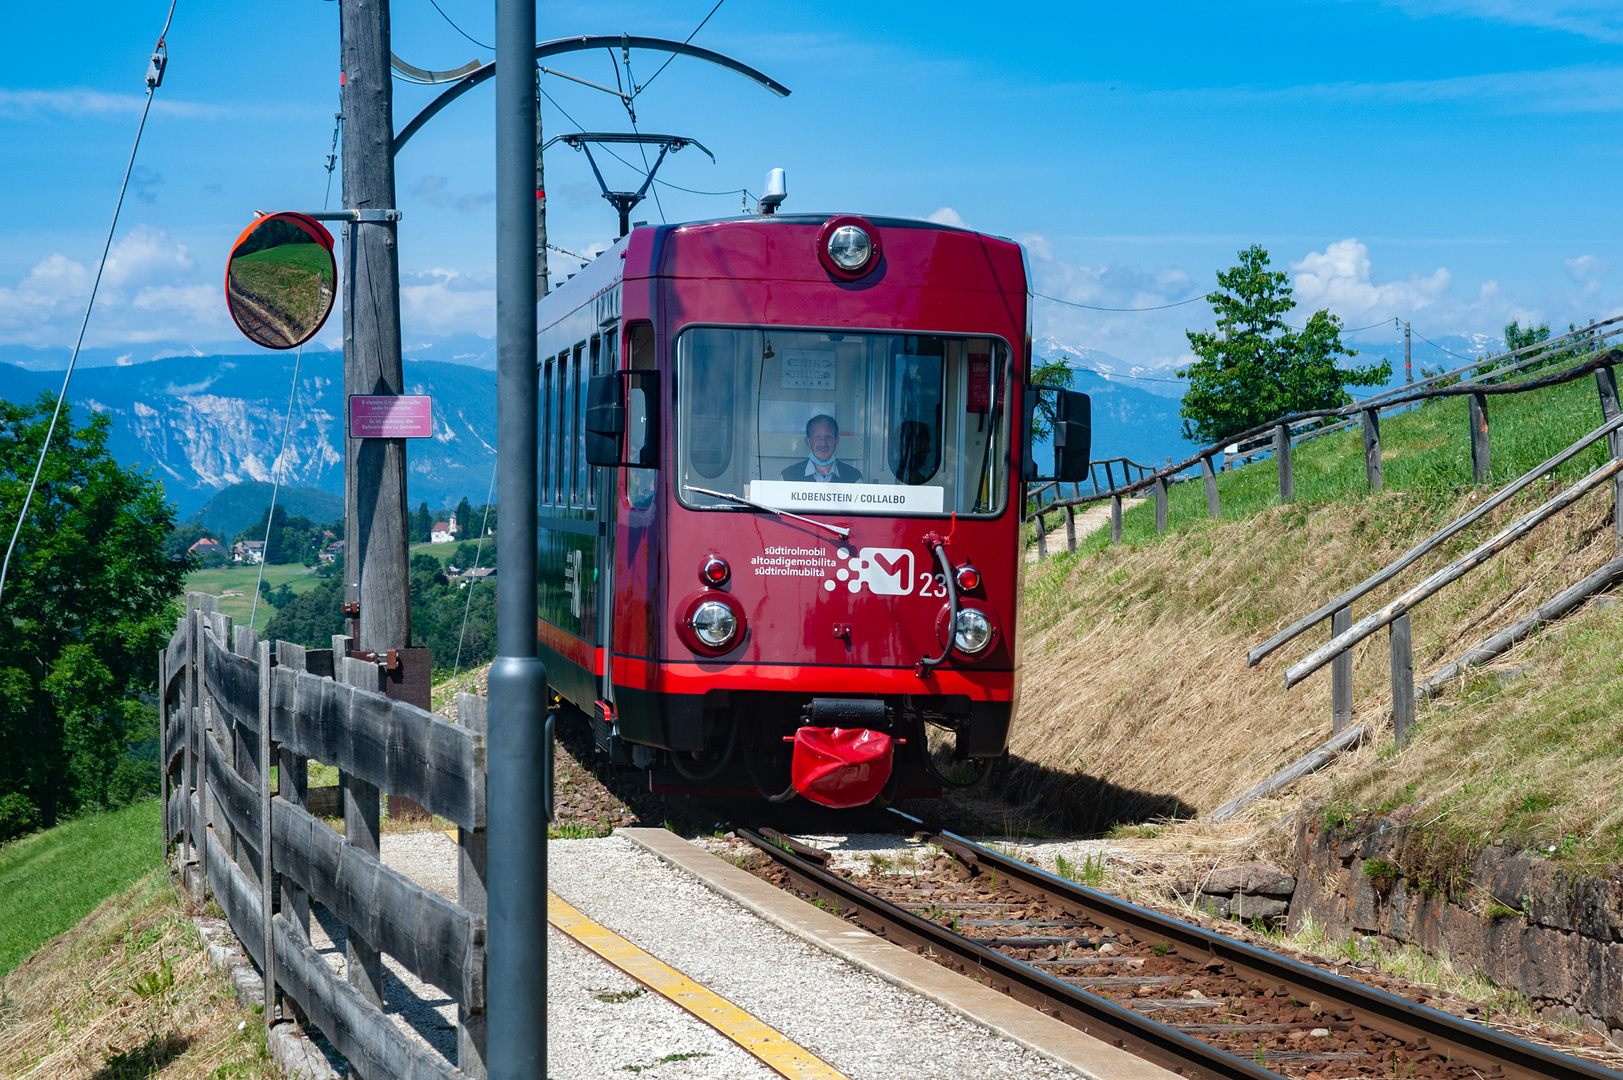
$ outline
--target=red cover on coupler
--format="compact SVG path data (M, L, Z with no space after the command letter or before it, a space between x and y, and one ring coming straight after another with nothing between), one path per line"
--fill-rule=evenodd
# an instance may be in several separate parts
M849 808L863 805L873 800L883 789L891 774L893 755L892 741L887 734L869 729L800 727L795 733L791 775L794 789L810 801L833 808Z

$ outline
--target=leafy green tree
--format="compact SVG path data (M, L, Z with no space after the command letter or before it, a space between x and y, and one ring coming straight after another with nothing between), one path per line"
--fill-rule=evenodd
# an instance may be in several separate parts
M474 512L469 499L464 496L455 508L455 515L459 537L477 536L478 524L474 519Z
M1547 321L1534 326L1530 320L1529 325L1525 328L1521 326L1517 318L1503 328L1506 351L1512 351L1547 341L1551 335L1551 328Z
M0 838L36 826L50 827L66 814L111 804L156 789L156 713L138 697L155 690L157 653L173 633L177 599L194 559L170 559L164 549L176 518L160 484L144 471L120 467L106 450L112 417L97 413L78 426L70 409L61 418L21 533L0 604L0 809ZM55 401L48 393L32 404L0 403L0 520L16 518L39 454Z
M189 522L178 525L164 541L164 553L171 558L178 558L186 554L191 546L202 539L218 539L208 529L198 522Z
M265 597L278 609L265 626L263 637L270 640L282 640L312 648L330 648L332 635L346 632L345 620L341 610L344 593L342 574L336 573L319 579L315 589L295 595L284 586Z
M1181 408L1185 438L1211 444L1286 414L1344 405L1352 400L1345 387L1382 385L1392 375L1389 362L1343 370L1337 366L1338 358L1358 355L1341 343L1341 322L1327 311L1315 312L1301 332L1290 328L1282 318L1295 307L1286 273L1271 270L1267 251L1255 245L1239 253L1239 264L1217 275L1219 290L1207 295L1217 319L1216 331L1187 331L1191 349L1199 359L1177 373L1190 381Z
M411 514L408 521L408 538L410 543L427 543L430 539L434 519L425 500L421 503L417 511Z

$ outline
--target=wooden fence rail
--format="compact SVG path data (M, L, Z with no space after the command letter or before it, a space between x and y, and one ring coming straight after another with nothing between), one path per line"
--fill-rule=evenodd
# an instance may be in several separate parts
M185 615L160 658L164 841L177 843L187 885L212 892L265 979L265 1022L277 1023L279 1000L320 1028L362 1080L484 1076L485 942L484 872L485 758L483 698L459 696L459 725L383 693L380 665L350 656L348 638L335 637L333 651L264 642L217 611L213 597L188 593ZM459 892L456 904L385 866L378 857L379 791L406 797L459 826ZM459 1010L457 1065L421 1047L383 1012L382 954L455 1000ZM337 766L344 795L344 832L340 834L306 809L310 760ZM310 945L310 901L321 904L346 929L347 979Z
M1224 470L1264 452L1276 458L1281 502L1294 500L1293 446L1358 424L1362 426L1367 480L1370 491L1380 491L1383 483L1379 423L1379 412L1453 396L1468 396L1468 429L1475 482L1487 482L1490 462L1488 397L1524 393L1595 375L1606 417L1617 415L1618 397L1614 367L1623 362L1623 351L1615 347L1599 352L1599 345L1623 332L1623 315L1535 345L1479 361L1339 408L1314 410L1282 417L1237 434L1182 461L1153 471L1135 480L1084 496L1074 490L1071 498L1056 498L1044 504L1039 498L1026 514L1026 521L1036 523L1040 558L1046 555L1044 514L1064 510L1070 519L1078 507L1111 498L1113 515L1119 514L1122 498L1149 489L1157 500L1157 533L1164 532L1166 485L1195 477L1181 475L1197 467L1205 483L1209 516L1222 516L1214 462L1221 454ZM1576 349L1596 350L1574 365L1513 383L1495 381L1533 365L1566 359ZM1623 475L1614 482L1623 496ZM1112 543L1120 540L1120 530L1113 528Z

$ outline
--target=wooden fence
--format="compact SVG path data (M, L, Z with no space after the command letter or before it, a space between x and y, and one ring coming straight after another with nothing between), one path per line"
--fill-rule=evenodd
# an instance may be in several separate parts
M1604 408L1616 410L1618 397L1614 366L1623 362L1623 352L1615 347L1602 352L1601 345L1623 334L1623 315L1523 348L1487 358L1339 408L1315 410L1281 417L1241 432L1178 463L1169 463L1131 482L1083 496L1073 488L1072 497L1033 501L1028 493L1027 521L1035 524L1040 559L1047 554L1045 515L1064 510L1069 526L1077 507L1108 499L1112 501L1112 542L1120 542L1122 499L1145 490L1155 499L1157 535L1166 530L1168 484L1202 478L1210 517L1222 517L1216 474L1266 454L1276 459L1281 502L1294 501L1293 446L1359 425L1362 429L1367 483L1371 491L1380 491L1383 485L1379 419L1382 412L1412 407L1425 401L1454 396L1468 396L1468 426L1474 479L1484 483L1490 474L1489 396L1522 393L1568 382L1595 373ZM1578 363L1510 384L1501 380L1529 368L1564 362L1577 356Z
M264 642L217 610L215 597L191 592L175 635L159 657L165 843L178 843L183 876L193 890L211 892L264 977L266 1025L285 1017L309 1020L350 1061L351 1075L371 1080L484 1077L485 945L485 700L460 694L457 724L384 694L385 665L350 656L350 639L334 635L332 649L311 650L284 642ZM380 791L409 798L459 827L458 901L454 903L383 865L379 857ZM424 1047L383 1012L383 953L457 1002L459 1013L456 1065ZM309 812L308 763L313 760L339 768L345 830L341 834ZM346 976L341 976L311 944L310 903L318 903L346 929Z

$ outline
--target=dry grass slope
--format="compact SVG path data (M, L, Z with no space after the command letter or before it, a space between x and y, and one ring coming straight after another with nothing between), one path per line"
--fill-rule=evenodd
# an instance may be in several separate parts
M1246 649L1368 575L1481 498L1481 488L1460 487L1369 495L1344 491L1315 504L1275 505L1237 521L1189 521L1164 539L1114 547L1099 541L1030 569L1022 713L1012 748L1018 764L1003 794L1060 827L1102 829L1121 821L1212 809L1330 736L1329 671L1290 691L1283 688L1283 670L1327 638L1327 624L1248 670ZM1377 739L1288 794L1337 794L1348 808L1443 797L1477 834L1560 820L1564 843L1601 850L1617 845L1619 772L1619 742L1615 648L1623 627L1616 611L1591 607L1492 665L1500 673L1536 660L1537 675L1506 684L1480 672L1422 711L1416 741L1402 754L1391 753L1389 661L1384 631L1354 650L1354 721L1375 725ZM1413 613L1416 682L1617 554L1609 496L1598 493L1544 527ZM1356 607L1355 617L1385 602L1571 482L1562 476L1545 480ZM1282 812L1277 801L1257 807L1253 820ZM1489 808L1484 798L1484 772L1495 779ZM1396 453L1422 454L1425 446L1399 446Z
M195 913L160 869L123 893L108 899L79 924L40 948L0 982L0 1076L31 1080L126 1080L160 1076L167 1080L244 1078L269 1080L279 1075L267 1054L259 1017L237 1008L229 985L212 967L191 919Z

